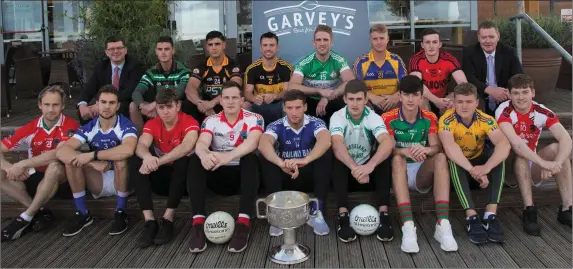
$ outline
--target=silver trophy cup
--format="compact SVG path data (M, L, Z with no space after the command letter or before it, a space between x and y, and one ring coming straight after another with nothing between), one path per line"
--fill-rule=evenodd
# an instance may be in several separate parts
M296 264L306 261L310 255L310 247L296 243L295 229L305 224L309 217L310 209L309 202L312 201L318 203L318 199L310 198L305 193L296 191L281 191L269 195L265 198L258 199L256 202L256 210L258 219L267 219L270 225L274 226L283 230L283 245L273 246L269 252L269 259L274 262L280 264ZM260 215L259 206L260 203L266 203L266 215Z

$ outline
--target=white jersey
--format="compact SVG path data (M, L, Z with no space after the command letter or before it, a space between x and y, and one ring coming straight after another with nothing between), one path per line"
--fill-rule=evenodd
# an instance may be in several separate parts
M257 130L263 133L264 123L262 116L258 114L242 109L241 110L235 123L229 123L223 112L207 117L203 122L201 128L201 133L206 132L212 134L211 150L217 152L227 152L231 151L244 142L250 132ZM230 162L228 165L238 165L240 160L237 159Z
M377 143L377 138L384 133L388 133L386 126L382 118L367 107L364 108L363 114L361 120L358 122L354 122L348 112L347 105L345 107L335 112L330 119L330 130L331 136L339 135L343 137L349 153L357 165L361 165L370 159L371 154L374 150Z

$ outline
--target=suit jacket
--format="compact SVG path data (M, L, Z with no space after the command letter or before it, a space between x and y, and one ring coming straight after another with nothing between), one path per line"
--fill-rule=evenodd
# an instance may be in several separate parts
M144 66L135 59L126 55L125 63L121 72L119 83L119 102L127 102L131 101L131 95L146 70ZM102 86L112 84L112 66L109 57L97 63L94 67L92 75L81 91L78 103L84 101L88 103L94 98L98 91Z
M467 78L468 82L474 84L478 91L480 97L486 98L485 89L488 85L486 84L487 72L487 60L483 50L478 42L477 44L468 46L464 48L463 55L462 68ZM508 81L514 74L523 74L524 72L521 64L514 48L498 43L496 48L495 57L495 74L498 87L508 88Z

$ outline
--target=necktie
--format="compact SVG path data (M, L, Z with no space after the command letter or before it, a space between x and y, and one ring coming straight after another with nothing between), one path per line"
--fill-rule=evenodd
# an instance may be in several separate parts
M115 67L113 77L112 84L115 88L119 90L119 67Z
M488 86L495 87L497 87L495 75L495 71L494 58L492 55L488 55L487 58L487 69L488 73L487 78L487 82ZM494 98L489 97L489 101L488 103L489 107L491 110L495 110L496 105L494 100L492 99Z

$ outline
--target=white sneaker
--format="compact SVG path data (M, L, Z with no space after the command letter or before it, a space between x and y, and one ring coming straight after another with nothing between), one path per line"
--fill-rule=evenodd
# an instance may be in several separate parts
M406 221L402 227L402 231L403 235L402 239L401 250L407 253L415 253L419 252L419 247L417 241L416 227L414 226L414 222L412 221Z
M434 235L434 239L438 241L440 244L441 249L445 251L456 251L458 250L458 246L456 241L454 238L449 220L443 219L442 219L439 224L437 222Z
M320 210L316 210L316 214L309 216L309 218L307 222L308 225L313 228L314 233L317 235L325 235L329 234L329 229L328 225L323 217L322 213Z
M283 234L283 230L279 228L272 226L270 226L269 233L270 236L281 236Z

